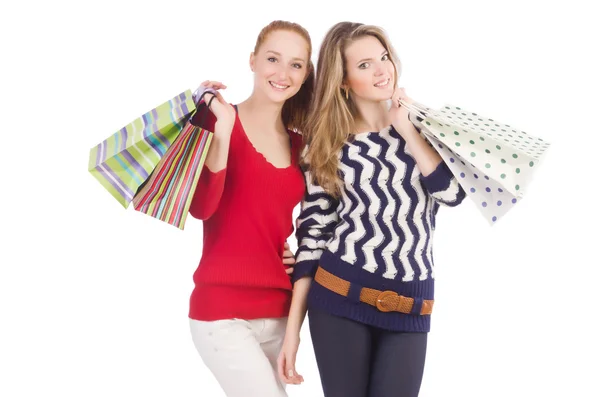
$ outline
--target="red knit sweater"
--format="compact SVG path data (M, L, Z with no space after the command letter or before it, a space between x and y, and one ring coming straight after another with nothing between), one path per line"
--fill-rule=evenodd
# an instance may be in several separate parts
M298 165L301 136L290 131L292 164L286 168L277 168L267 161L263 155L257 151L249 140L237 116L231 136L227 166L224 170L214 173L204 166L190 208L190 215L203 221L203 251L200 263L193 277L195 286L190 299L189 318L205 321L235 318L245 319L287 317L289 310L292 286L283 261L284 242L293 232L292 212L303 196L305 189L303 175ZM214 125L214 117L206 121L205 126L211 130Z

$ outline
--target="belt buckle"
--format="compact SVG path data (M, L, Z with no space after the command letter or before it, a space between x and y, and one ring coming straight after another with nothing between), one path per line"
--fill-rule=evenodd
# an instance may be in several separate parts
M389 312L393 311L398 304L398 300L399 296L396 292L387 290L389 291L384 291L379 294L376 301L376 308L382 312ZM393 303L389 298L392 298L395 303L395 307L388 307L387 302Z

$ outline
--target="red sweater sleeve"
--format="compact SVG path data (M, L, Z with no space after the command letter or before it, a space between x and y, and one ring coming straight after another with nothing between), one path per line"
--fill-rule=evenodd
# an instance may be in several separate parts
M201 220L206 220L212 216L216 210L224 190L226 175L226 168L217 172L213 172L204 164L189 210L190 214L194 217Z

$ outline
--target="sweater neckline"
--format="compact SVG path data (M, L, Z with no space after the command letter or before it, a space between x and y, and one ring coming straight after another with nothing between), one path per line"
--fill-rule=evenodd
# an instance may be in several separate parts
M277 167L266 158L263 153L259 152L253 144L247 134L239 116L238 108L237 105L233 105L235 109L236 113L236 122L239 123L241 135L243 135L243 138L256 154L269 166L275 170L280 171L284 171L289 170L294 168L295 164L295 154L294 156L295 149L294 145L293 140L290 134L292 132L288 129L286 129L287 134L290 141L290 164L285 167Z
M382 130L378 131L369 131L352 134L350 134L350 138L351 136L353 140L357 140L368 138L375 134L380 135L390 134L393 128L392 124L388 126L383 128Z

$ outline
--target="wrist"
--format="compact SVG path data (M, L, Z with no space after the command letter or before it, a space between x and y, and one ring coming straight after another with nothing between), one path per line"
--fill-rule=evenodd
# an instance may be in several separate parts
M219 135L223 135L230 136L232 132L234 124L234 123L228 121L218 120L215 123L214 127L215 131L214 130L215 134Z
M299 338L300 334L300 330L299 327L294 324L290 324L288 319L288 323L287 325L285 334L285 338Z
M300 337L299 333L287 333L287 331L283 339L289 342L299 342L300 338Z
M399 120L393 122L393 126L403 137L405 136L414 135L418 135L418 131L415 129L413 124L406 118L407 119Z

